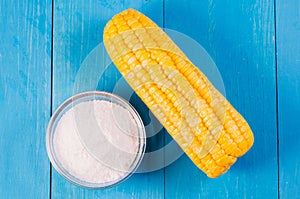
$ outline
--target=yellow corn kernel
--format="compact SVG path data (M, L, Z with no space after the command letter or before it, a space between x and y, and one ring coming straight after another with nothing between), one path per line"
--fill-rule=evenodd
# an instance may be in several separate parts
M136 92L179 145L196 165L210 177L214 178L226 172L235 161L239 157L248 151L253 144L254 138L251 129L245 120L210 82L206 77L184 54L168 36L153 22L148 18L136 10L129 9L115 16L108 22L104 30L104 43L108 53L119 70L130 85Z

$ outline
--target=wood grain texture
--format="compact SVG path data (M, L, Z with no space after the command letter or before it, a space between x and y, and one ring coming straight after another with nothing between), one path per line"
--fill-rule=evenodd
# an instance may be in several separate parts
M50 171L49 162L46 153L45 142L46 126L50 115L51 85L51 17L52 13L51 6L52 1L27 1L11 1L1 0L0 5L0 103L1 108L0 119L0 198L28 198L37 199L49 197Z
M74 94L74 84L82 62L97 45L102 42L103 29L105 25L111 17L117 13L130 7L138 9L154 19L158 24L162 25L162 11L163 5L161 0L145 1L141 0L137 1L87 1L82 0L78 1L54 1L54 27L53 82L53 111L67 98ZM134 198L164 198L164 174L162 170L146 174L135 174L129 180L114 188L107 190L85 190L77 187L67 182L53 170L52 181L52 198ZM92 76L87 74L83 87L88 90L93 90L97 89L111 92L121 75L113 65L105 71L102 79L99 80L99 85L95 87L89 80ZM145 114L148 109L143 109L143 105L133 99L133 106L139 110L144 118L144 123L147 118ZM152 139L153 148L162 144L163 140L163 134ZM99 63L99 68L104 66Z
M280 198L300 198L300 147L299 142L300 138L299 127L300 99L300 1L296 0L289 1L276 1L277 41L277 57L278 79L278 108L279 130L279 149L280 187Z
M300 157L298 121L300 110L300 4L298 0L280 1L263 0L249 1L209 0L205 1L167 0L110 1L106 0L92 1L54 1L53 97L51 103L51 59L52 1L31 0L19 1L1 0L0 5L0 105L2 109L0 113L0 198L49 198L50 191L53 198L213 198L278 198L278 191L280 198L300 198ZM51 177L45 145L45 133L50 114L66 99L75 93L74 83L82 62L102 40L103 29L106 22L115 14L129 7L135 8L148 16L161 26L182 32L196 40L208 51L217 64L224 81L228 100L245 116L252 128L255 136L255 142L251 151L237 161L229 172L217 179L208 179L185 155L165 169L146 174L136 174L123 184L109 190L100 191L86 190L76 187L63 179L54 170ZM112 91L121 76L113 65L108 68L96 87L90 83L88 74L84 88ZM276 121L276 48L277 53L279 160L279 183L278 181ZM133 96L130 102L137 108L145 123L149 122L148 110L137 97ZM163 131L150 139L148 150L155 150L163 145ZM274 15L276 19L276 38L275 35L275 24ZM277 7L274 14L274 1ZM275 50L275 38L277 45ZM52 188L50 184L52 178Z
M193 164L186 156L165 169L165 192L166 198L262 198L267 191L269 198L277 198L277 142L276 119L276 82L274 32L274 12L273 1L265 1L261 0L253 1L223 1L219 0L197 1L166 0L165 7L165 27L182 32L195 39L207 50L215 61L223 78L226 90L227 98L247 120L252 128L255 138L254 146L245 156L241 157L227 173L216 179L209 179L199 170Z

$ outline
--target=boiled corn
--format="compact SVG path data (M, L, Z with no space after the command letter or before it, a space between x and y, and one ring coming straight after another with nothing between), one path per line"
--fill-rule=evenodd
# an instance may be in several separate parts
M251 129L245 120L219 92L214 87L202 72L196 67L191 62L169 37L153 22L148 18L139 12L133 9L128 9L114 16L107 24L104 30L104 43L108 53L119 70L130 85L163 125L192 161L203 171L210 177L214 178L226 172L229 168L236 160L240 156L247 152L253 144L254 138Z

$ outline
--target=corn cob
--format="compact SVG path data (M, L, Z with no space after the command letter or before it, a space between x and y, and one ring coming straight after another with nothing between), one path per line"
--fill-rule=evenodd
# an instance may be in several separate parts
M191 62L169 37L153 22L148 18L139 12L133 9L128 9L114 16L107 24L104 30L104 43L108 53L119 70L130 85L163 125L168 132L175 140L193 162L211 178L217 177L226 172L235 161L239 157L246 153L253 145L254 139L251 129L245 120L219 92L214 87L202 72L196 67Z

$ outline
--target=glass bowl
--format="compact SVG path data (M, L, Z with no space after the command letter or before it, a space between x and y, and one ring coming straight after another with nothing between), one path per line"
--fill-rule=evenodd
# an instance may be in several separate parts
M56 171L67 180L76 185L84 188L93 189L103 189L112 187L117 185L129 178L136 170L140 164L145 152L146 142L146 135L144 126L142 121L139 115L135 109L126 101L118 96L110 93L97 91L87 91L89 92L80 93L75 95L71 97L61 104L52 116L49 122L47 130L46 139L46 146L48 155L51 162ZM64 167L59 156L58 157L55 149L54 142L54 138L56 131L57 126L63 115L67 112L73 107L81 103L86 102L93 101L95 100L102 100L118 105L127 110L135 122L137 129L137 141L138 139L137 154L134 153L134 157L133 161L130 165L128 170L122 175L118 178L111 181L99 182L89 182L81 179L77 176L74 175ZM84 143L84 146L88 148L88 143ZM75 118L80 120L80 114Z

